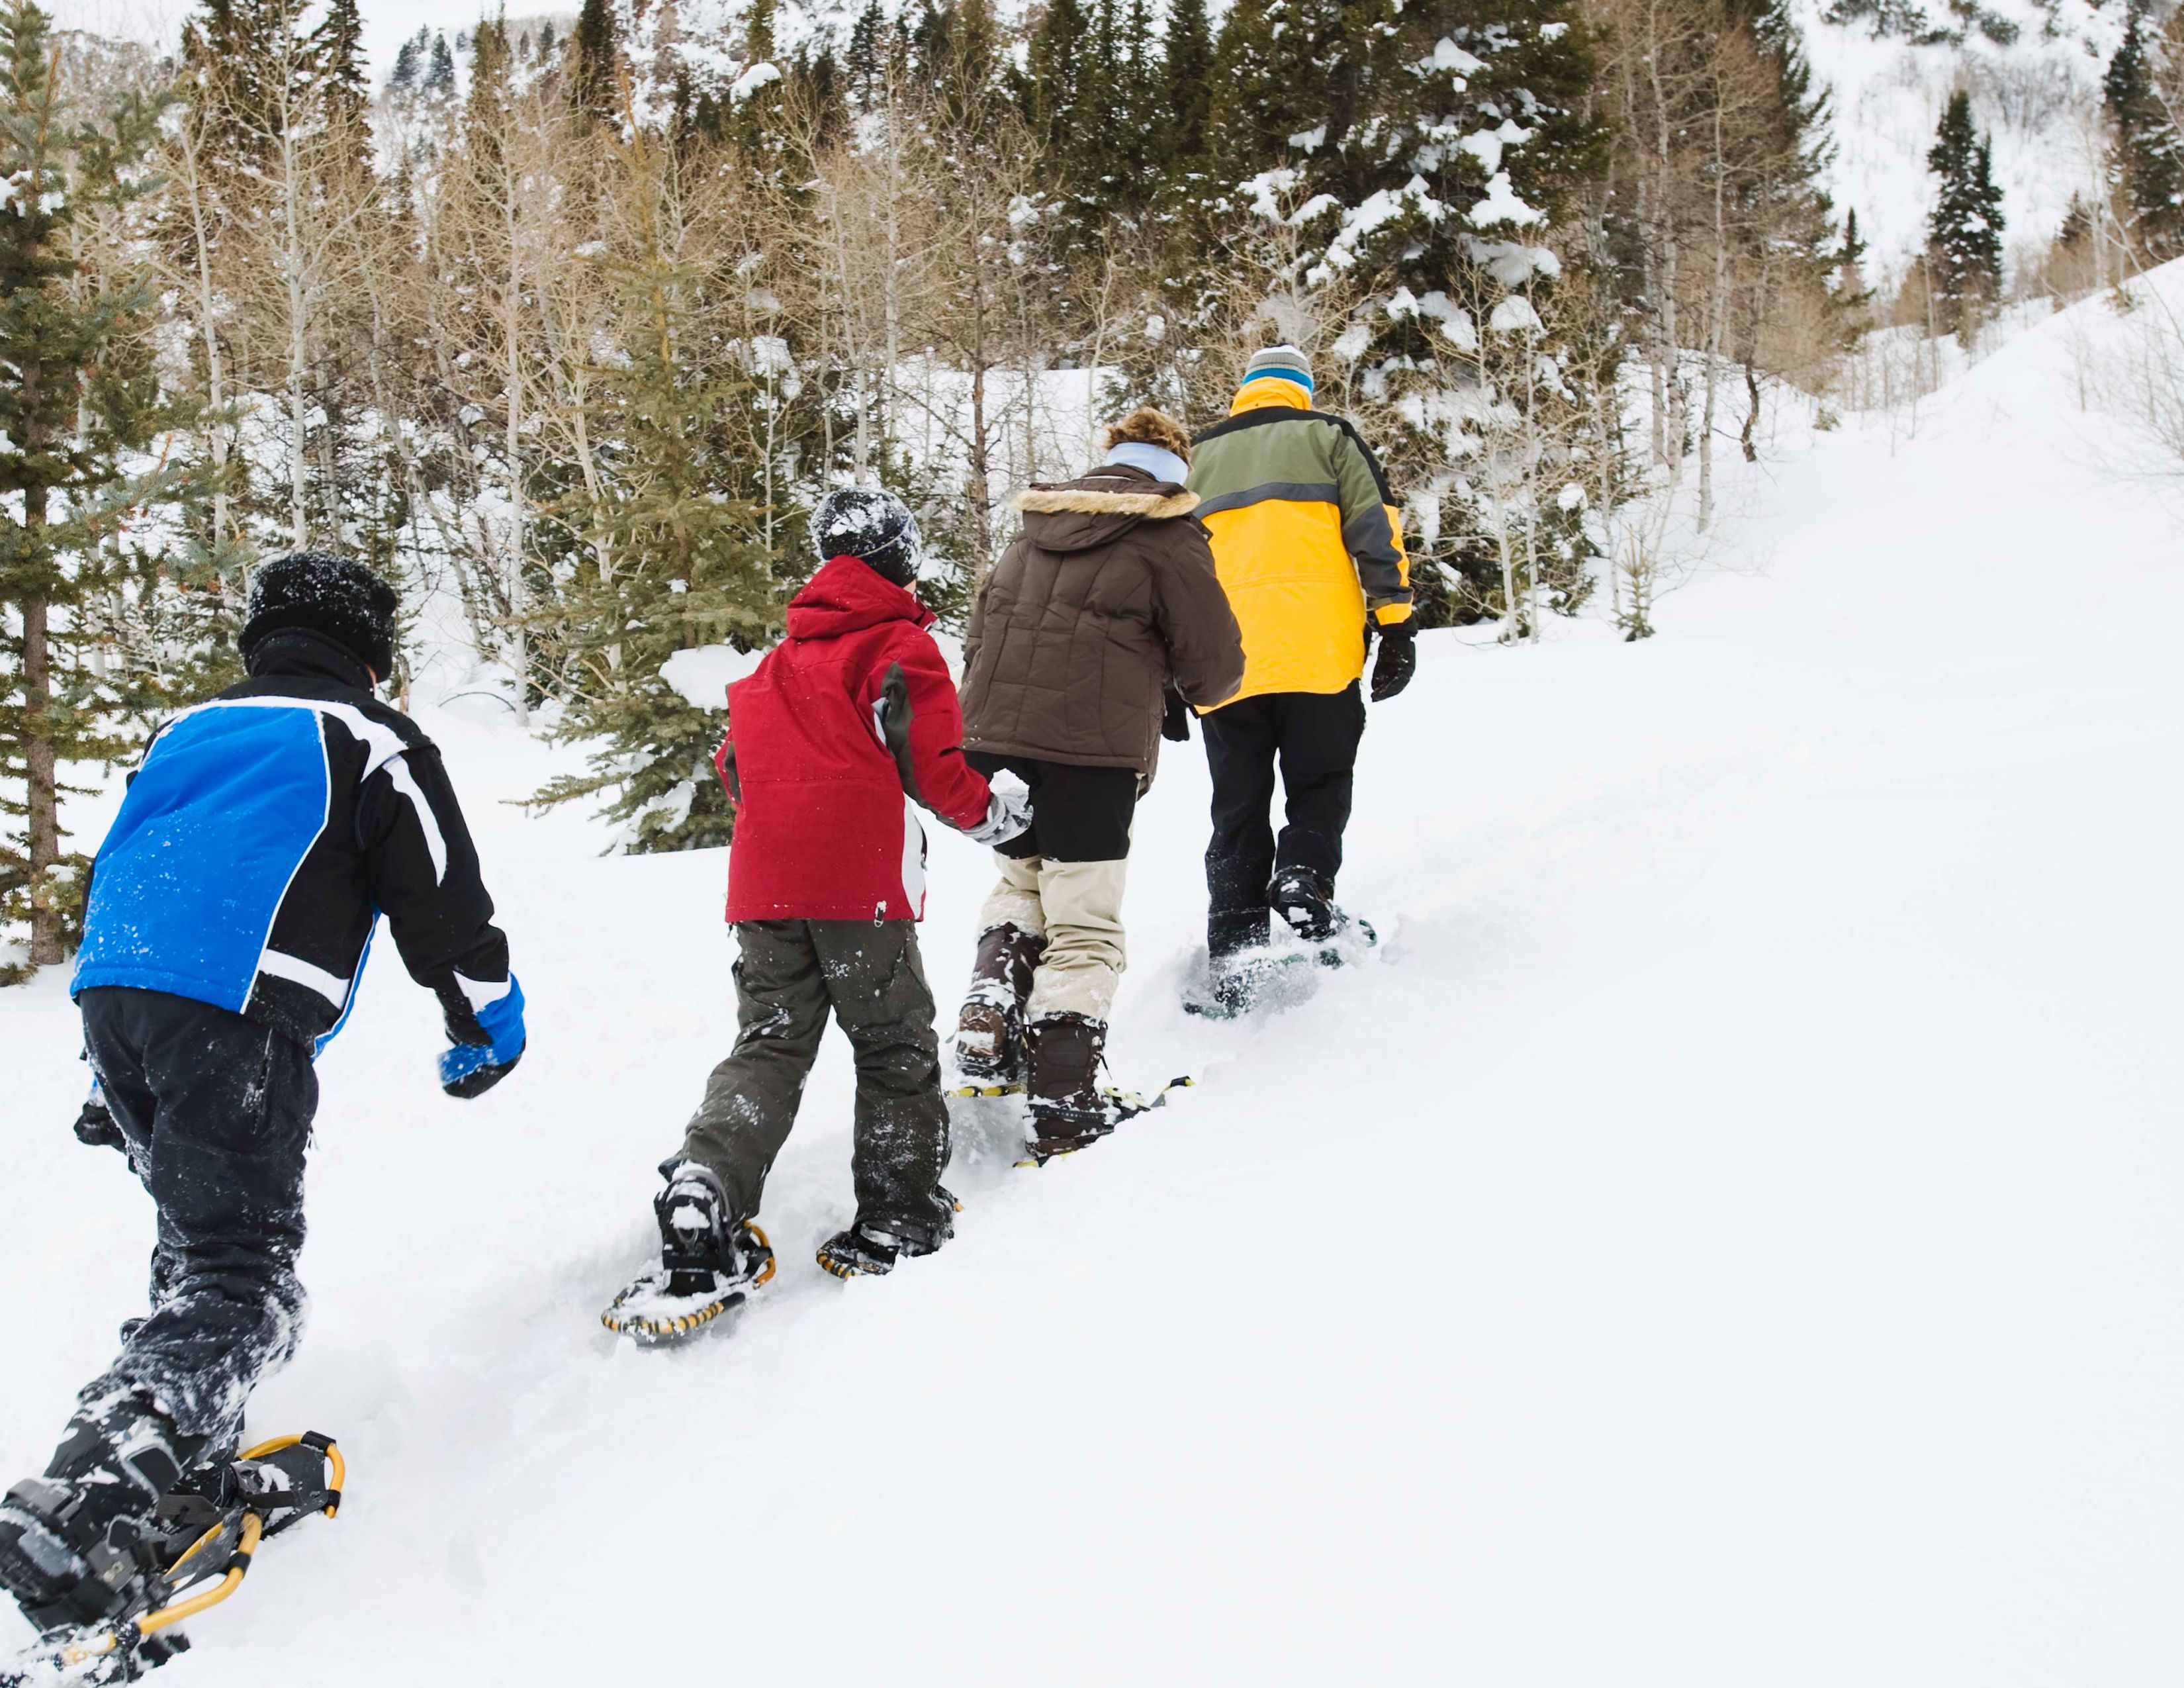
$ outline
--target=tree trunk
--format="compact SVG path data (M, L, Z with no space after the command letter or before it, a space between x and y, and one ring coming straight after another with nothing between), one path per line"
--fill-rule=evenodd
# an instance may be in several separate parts
M985 339L986 304L982 275L974 279L974 295L971 396L972 399L971 456L967 491L971 504L975 550L974 585L982 584L990 564L990 481L986 408L987 359ZM974 250L972 262L979 261Z
M224 366L215 318L216 292L213 282L198 149L200 137L186 116L181 129L181 153L187 170L194 252L198 315L202 325L209 404L215 412L224 411L226 404ZM225 471L229 460L232 424L224 419L215 423L210 432L210 450L220 480L213 501L213 536L215 552L226 543L230 500Z
M1725 163L1722 132L1723 117L1722 101L1717 93L1713 115L1713 219L1714 262L1708 304L1708 340L1702 420L1699 444L1698 532L1704 532L1712 525L1713 500L1713 436L1729 281L1730 258L1725 225Z
M511 659L516 677L515 708L519 724L528 727L529 666L526 618L527 605L524 569L527 520L521 452L524 397L521 337L521 233L517 210L521 186L512 171L503 169L504 231L509 250L503 314L508 393L504 449L508 468L510 511L510 571L507 587L511 632Z
M291 542L296 549L308 547L305 375L307 365L308 289L302 246L301 170L291 125L284 125L281 154L284 235L284 267L289 317L287 388L292 434L289 455Z

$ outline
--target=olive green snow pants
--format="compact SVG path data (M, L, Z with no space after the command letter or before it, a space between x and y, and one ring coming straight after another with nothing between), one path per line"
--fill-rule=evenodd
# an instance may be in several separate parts
M739 1035L733 1052L712 1071L702 1103L688 1125L681 1156L708 1167L722 1180L738 1218L757 1215L766 1178L793 1126L804 1086L822 1040L830 1008L852 1045L856 1072L853 1156L855 1195L861 1215L928 1217L949 1153L949 1119L939 1084L934 1005L923 971L913 922L792 920L739 922L736 928L742 953L733 969L738 995Z

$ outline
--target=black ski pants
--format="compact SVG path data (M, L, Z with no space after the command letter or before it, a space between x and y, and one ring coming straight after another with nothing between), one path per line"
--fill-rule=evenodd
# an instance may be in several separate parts
M1365 707L1358 683L1337 694L1278 693L1252 696L1209 712L1201 720L1212 783L1212 837L1205 856L1209 896L1208 949L1216 958L1267 942L1269 937L1268 883L1282 867L1304 866L1332 885L1341 866L1343 835L1351 811L1355 763L1365 725ZM1278 766L1285 802L1286 823L1277 838L1270 821Z
M84 1390L86 1401L131 1385L150 1392L172 1414L181 1431L224 1448L237 1437L248 1398L263 1375L290 1357L301 1333L306 1296L293 1269L304 1238L303 1173L318 1092L309 1046L225 1009L162 992L100 986L79 996L87 1050L135 1170L157 1204L157 1241L152 1261L149 1316L123 1326L121 1353L108 1373Z
M734 966L740 1031L735 1050L712 1071L679 1156L706 1167L721 1178L738 1218L758 1214L766 1178L791 1129L831 1011L853 1045L856 1076L852 1170L859 1213L866 1217L897 1217L930 1223L935 1195L950 1153L949 1118L941 1091L933 1001L923 972L914 922L905 921L788 920L738 922L740 955Z

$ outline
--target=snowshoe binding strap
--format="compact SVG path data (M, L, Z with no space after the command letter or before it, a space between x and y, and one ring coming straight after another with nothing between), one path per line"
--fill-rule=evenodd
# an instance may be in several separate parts
M245 1505L265 1518L266 1536L277 1535L311 1513L320 1513L330 1519L338 1515L346 1463L333 1440L316 1432L268 1440L247 1451L234 1462Z
M1028 1086L1021 1080L1013 1082L986 1084L967 1083L950 1089L945 1094L950 1098L964 1100L989 1100L1022 1095Z

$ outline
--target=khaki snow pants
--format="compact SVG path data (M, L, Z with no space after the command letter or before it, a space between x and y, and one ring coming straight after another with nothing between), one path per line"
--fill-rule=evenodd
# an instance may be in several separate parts
M1006 923L1045 937L1048 944L1039 961L1026 1010L1028 1017L1072 1011L1105 1022L1128 961L1121 911L1127 875L1127 858L1094 861L1056 861L1036 856L1018 859L996 853L1001 878L981 909L980 931Z
M739 922L736 928L741 954L734 967L740 1031L735 1050L712 1071L700 1106L688 1126L680 1156L704 1165L721 1178L738 1218L758 1214L766 1178L790 1131L831 1011L852 1045L856 1072L852 1171L860 1215L928 1219L950 1151L949 1119L940 1088L934 1005L923 971L913 922L789 920Z

